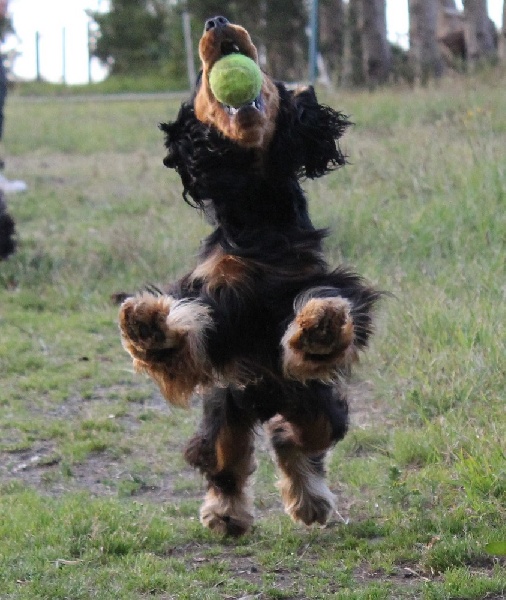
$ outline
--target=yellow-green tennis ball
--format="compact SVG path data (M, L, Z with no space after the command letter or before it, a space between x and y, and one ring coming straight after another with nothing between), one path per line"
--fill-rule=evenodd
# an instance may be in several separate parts
M234 53L226 56L217 61L210 72L209 79L209 84L214 95L219 102L237 108L245 104L253 102L260 92L262 84L262 74L259 67L253 60L246 56L238 53Z

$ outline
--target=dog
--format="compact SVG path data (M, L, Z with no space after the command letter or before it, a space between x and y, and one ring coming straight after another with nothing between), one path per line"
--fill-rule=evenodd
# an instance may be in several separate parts
M12 254L13 254L16 248L15 223L12 217L9 213L5 202L3 192L0 191L0 260L7 259Z
M213 232L204 240L195 269L162 290L150 287L122 302L119 318L123 346L132 357L135 369L152 377L169 402L185 407L197 389L203 400L203 417L200 427L185 449L185 459L206 477L208 488L200 513L201 523L219 534L238 536L249 531L254 521L250 478L255 469L254 440L258 425L263 424L280 472L279 486L285 509L294 521L308 525L326 523L334 510L334 497L326 483L324 459L327 453L346 433L349 421L345 382L360 351L366 348L373 326L373 309L381 294L365 283L361 277L346 268L329 269L321 248L326 231L314 227L308 213L307 200L299 182L304 178L318 178L346 163L338 141L350 123L344 115L318 103L312 86L292 91L264 74L260 95L251 103L237 109L219 103L210 89L208 77L213 65L223 56L237 51L258 62L258 53L246 30L220 16L207 20L199 46L202 69L192 98L182 104L176 120L162 125L167 153L163 163L179 173L185 201L203 211L213 225Z

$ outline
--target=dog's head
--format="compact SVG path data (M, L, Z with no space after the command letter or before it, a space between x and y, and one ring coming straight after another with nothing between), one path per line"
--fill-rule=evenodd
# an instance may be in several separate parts
M318 102L314 89L310 86L293 90L263 74L261 92L254 102L236 109L226 106L216 99L210 87L209 76L214 64L225 55L239 51L258 63L258 53L247 31L240 26L231 24L223 17L214 17L206 22L199 48L202 64L202 70L191 101L183 103L175 121L160 125L166 136L167 154L163 162L166 166L177 170L182 180L185 200L189 196L202 208L204 201L236 203L238 198L253 197L256 205L261 197L267 203L271 196L265 190L272 190L272 196L278 196L285 183L302 177L317 178L346 162L337 142L349 123L344 115Z
M207 20L199 46L199 53L202 64L202 70L200 82L194 101L195 115L202 122L215 127L227 138L246 148L266 148L272 139L279 103L279 93L274 83L264 75L260 94L253 102L237 108L230 107L219 102L212 93L209 81L209 75L216 62L224 56L234 53L240 53L258 63L258 52L245 28L230 23L225 17L218 16Z

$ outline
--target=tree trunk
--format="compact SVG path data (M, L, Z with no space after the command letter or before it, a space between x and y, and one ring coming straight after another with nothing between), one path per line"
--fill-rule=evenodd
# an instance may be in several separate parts
M439 0L438 20L437 29L437 37L440 49L444 62L449 66L453 68L462 68L466 59L465 21L463 12L457 9L455 0Z
M333 80L339 80L342 74L343 66L344 42L345 16L345 9L343 0L320 0L320 17L319 21L320 35L320 42L319 47L320 51Z
M277 79L289 81L298 81L306 76L307 68L307 38L305 32L307 21L307 12L304 0L278 0L271 2L264 0L249 0L245 2L223 2L223 0L187 0L186 5L200 27L203 27L204 21L211 16L221 14L230 21L241 25L247 29L259 51L260 64L269 74Z
M390 73L391 67L391 55L390 46L387 37L386 10L386 0L361 0L359 3L359 28L361 41L363 69L366 81L369 86L374 86L386 82Z
M263 33L265 44L266 64L267 72L275 78L287 81L297 81L306 76L307 68L307 38L305 34L305 29L307 22L307 14L305 3L300 0L278 0L274 2L265 2L265 26Z
M500 39L499 50L500 48L500 57L503 62L506 62L506 0L504 0L503 7L502 29Z
M365 81L365 75L363 71L363 64L361 38L359 28L360 0L349 0L346 10L345 45L344 52L343 79L343 83L348 86L352 86L363 85Z
M468 61L475 62L485 59L490 59L496 57L497 45L497 33L494 25L488 15L487 8L487 0L464 0L464 10L466 21L466 48Z
M410 47L409 54L412 65L413 71L417 80L425 84L431 76L439 77L442 74L443 64L437 40L437 27L438 11L439 5L438 0L408 0L409 14L409 27Z

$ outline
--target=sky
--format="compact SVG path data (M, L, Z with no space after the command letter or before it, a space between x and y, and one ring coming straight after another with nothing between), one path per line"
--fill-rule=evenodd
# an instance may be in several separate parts
M88 31L89 19L84 10L107 10L109 0L10 0L9 9L18 38L11 36L4 42L3 50L14 49L21 54L14 60L14 75L24 79L34 79L37 73L36 50L36 33L39 32L39 57L40 73L43 79L54 82L65 82L69 84L87 83L90 75L88 59ZM407 0L387 0L387 19L389 38L393 41L406 45L408 26ZM500 27L502 18L502 0L488 0L489 15ZM94 58L91 63L91 81L98 81L106 77L106 70ZM224 13L226 13L226 1L224 4Z

